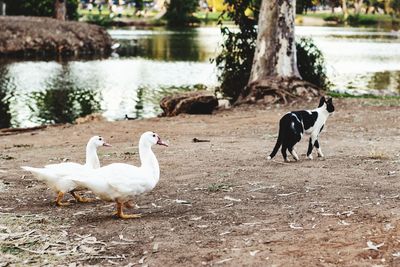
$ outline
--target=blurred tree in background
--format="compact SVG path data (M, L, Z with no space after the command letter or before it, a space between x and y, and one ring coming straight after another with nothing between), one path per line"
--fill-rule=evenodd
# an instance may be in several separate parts
M61 20L65 21L66 19L66 0L55 0L55 5L54 16L57 20Z
M247 85L250 75L256 45L255 41L257 37L257 30L255 26L257 24L258 16L258 11L260 7L261 0L246 0L240 1L230 0L226 0L226 3L232 8L228 8L224 13L239 27L239 31L235 31L231 27L222 25L222 18L220 21L222 35L224 36L225 40L223 44L221 53L215 59L216 65L220 72L219 76L221 91L224 95L234 101L238 98L243 88Z
M178 27L182 26L186 26L194 22L198 22L197 18L195 18L193 14L197 9L199 4L199 0L170 0L170 3L167 3L167 12L165 16L169 26Z
M55 6L56 0L4 0L7 6L7 15L15 15L34 16L38 16L53 17L55 13ZM63 0L66 1L66 19L71 20L76 20L79 18L78 11L79 0Z
M300 14L307 13L308 8L311 8L313 5L312 0L296 0L296 14Z
M391 0L390 6L393 10L394 15L397 16L400 14L400 0Z

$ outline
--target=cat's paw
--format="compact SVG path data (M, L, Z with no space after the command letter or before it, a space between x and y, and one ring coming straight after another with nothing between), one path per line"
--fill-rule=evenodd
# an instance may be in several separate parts
M319 158L320 157L324 157L324 155L321 150L320 147L317 152Z
M290 162L290 159L287 158L283 160L286 162Z
M271 156L267 156L267 160L271 160L272 159Z
M313 158L312 154L311 154L306 157L310 160L313 160Z

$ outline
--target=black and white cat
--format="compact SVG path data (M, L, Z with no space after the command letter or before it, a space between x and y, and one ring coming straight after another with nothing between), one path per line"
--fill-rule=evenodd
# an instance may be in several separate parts
M281 145L282 147L281 151L285 161L289 161L287 155L287 149L296 161L300 159L294 149L294 147L301 139L304 133L309 134L310 136L307 154L308 159L313 159L312 154L311 155L314 146L317 148L318 156L323 157L320 145L318 141L319 135L323 128L326 121L330 114L334 112L335 108L332 102L332 98L326 99L322 96L318 108L311 110L304 110L289 112L282 117L279 124L279 132L276 144L271 154L266 159L271 159L276 155Z

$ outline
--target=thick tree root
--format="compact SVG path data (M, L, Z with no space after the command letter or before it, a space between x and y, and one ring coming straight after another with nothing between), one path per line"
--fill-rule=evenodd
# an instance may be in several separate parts
M262 103L269 104L280 103L287 104L299 98L305 99L317 97L321 95L322 89L308 82L295 77L273 77L256 81L249 84L243 92L236 102L236 104L255 103Z

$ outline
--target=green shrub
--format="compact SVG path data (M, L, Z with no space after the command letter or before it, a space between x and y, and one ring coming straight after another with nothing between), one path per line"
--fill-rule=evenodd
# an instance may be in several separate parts
M242 90L247 84L250 76L252 64L254 56L255 46L257 35L257 31L255 27L257 20L260 1L246 0L240 1L228 0L224 2L229 4L231 8L229 8L221 14L219 23L221 26L221 32L225 39L223 44L221 53L215 58L215 62L219 71L219 76L220 86L219 91L226 97L230 98L231 101L235 101L239 96ZM238 31L232 31L229 27L221 25L225 15L239 27ZM251 15L246 11L249 9L253 11Z
M108 27L112 26L113 22L113 18L109 17L110 16L105 16L96 14L96 15L89 14L86 18L86 22L92 24L98 25L104 27Z
M331 15L330 15L326 17L324 17L324 21L331 22L342 23L344 22L344 18L343 15L337 15L333 14Z
M372 17L363 16L359 14L355 14L353 15L349 15L347 19L347 21L351 26L366 25L374 25L378 23L378 21Z
M169 26L177 27L186 26L190 24L199 22L199 20L193 15L196 10L198 6L198 0L171 0L169 4L167 4L167 12L165 16Z
M321 88L325 89L329 88L330 84L329 80L326 73L325 60L323 55L321 51L316 46L311 38L302 38L296 42L296 46L297 64L300 74L303 79L316 85Z

